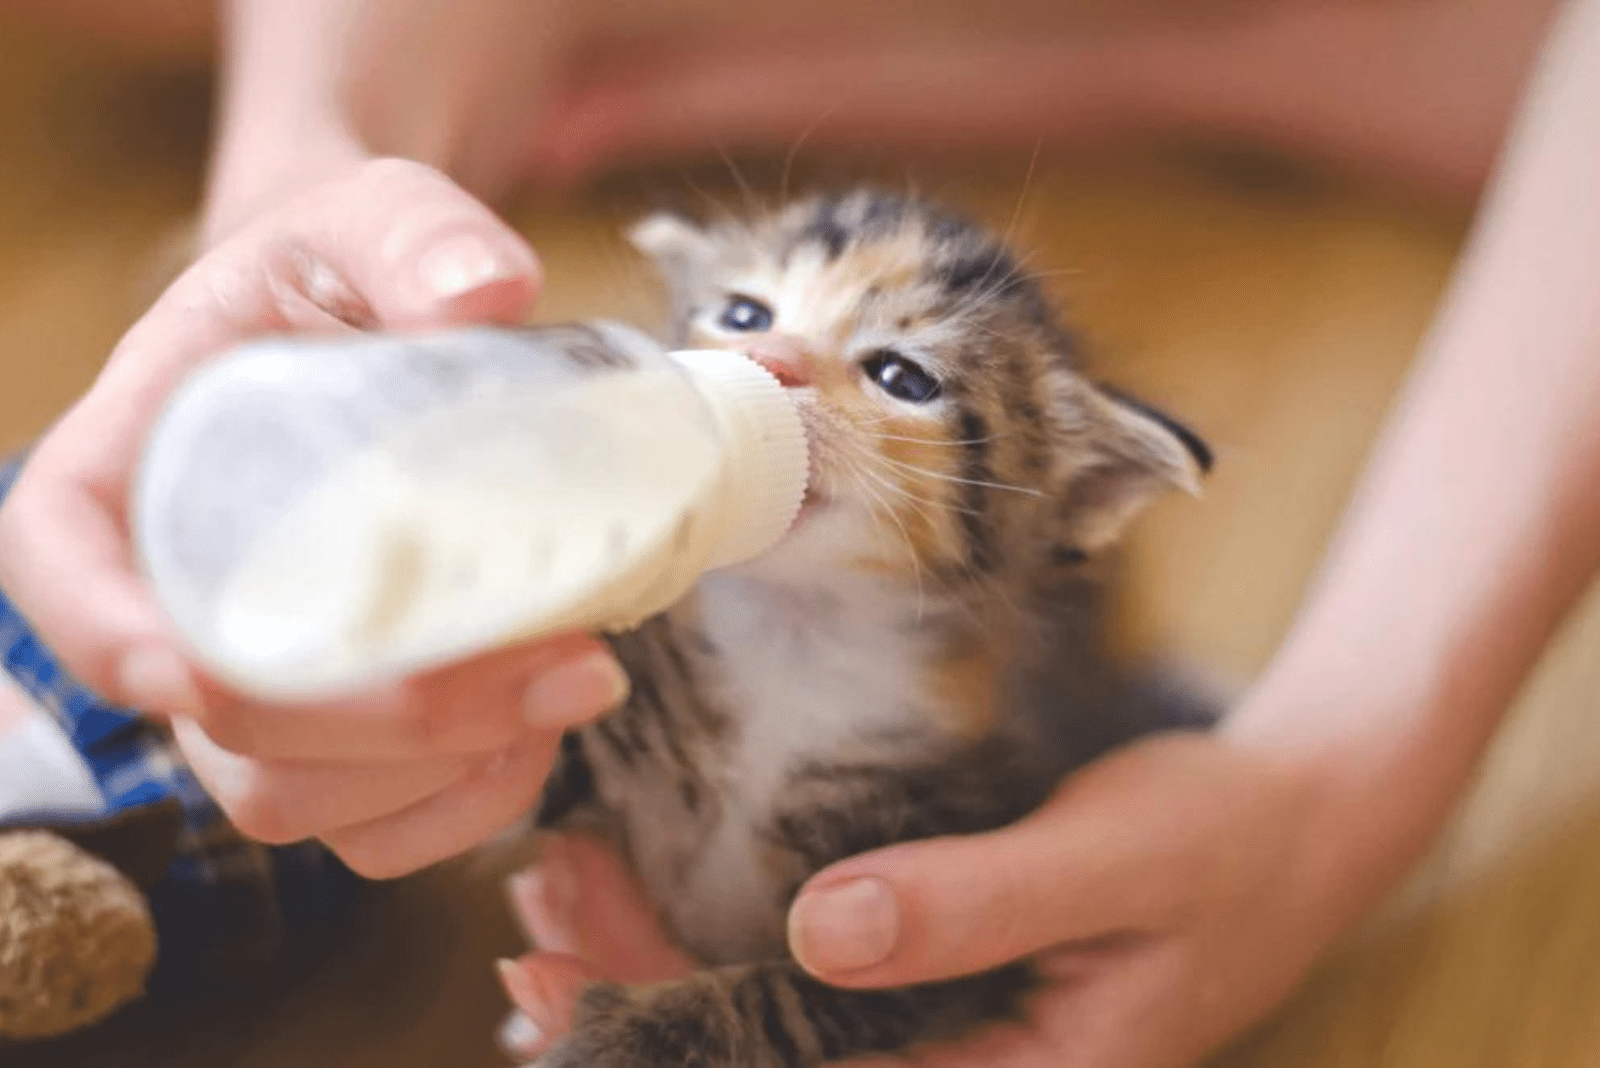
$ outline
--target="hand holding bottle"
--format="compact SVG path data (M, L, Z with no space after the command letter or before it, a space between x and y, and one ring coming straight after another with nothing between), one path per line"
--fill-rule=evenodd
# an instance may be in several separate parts
M92 390L40 441L0 514L0 582L71 670L110 699L169 717L195 771L242 831L270 842L320 836L363 875L393 875L460 851L520 817L538 794L560 730L604 711L622 697L626 682L602 644L581 635L499 652L468 667L439 671L338 701L263 704L216 683L190 659L136 571L126 505L142 441L176 382L206 360L252 337L274 333L346 334L369 329L415 330L520 321L538 287L538 265L527 245L489 210L437 172L412 162L359 162L237 230L190 268L125 337Z

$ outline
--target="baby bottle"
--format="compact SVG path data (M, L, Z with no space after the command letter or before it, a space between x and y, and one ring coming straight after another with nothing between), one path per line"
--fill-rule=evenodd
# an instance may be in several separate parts
M265 340L247 345L199 370L178 388L145 443L132 500L133 537L148 583L197 657L218 679L265 699L292 700L331 696L449 662L513 641L573 629L624 630L678 601L704 571L746 561L770 549L790 527L800 507L809 471L804 430L789 395L767 371L741 354L722 351L667 352L640 332L611 322L528 329L470 329L429 336Z

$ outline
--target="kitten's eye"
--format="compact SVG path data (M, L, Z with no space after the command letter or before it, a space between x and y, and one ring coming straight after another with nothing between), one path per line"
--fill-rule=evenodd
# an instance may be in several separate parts
M719 324L722 328L738 332L763 332L771 329L774 319L773 311L766 305L752 298L736 294L731 296L728 304L719 319Z
M917 363L891 350L877 350L863 360L861 366L868 378L893 397L915 404L929 403L941 395L942 389L939 381Z

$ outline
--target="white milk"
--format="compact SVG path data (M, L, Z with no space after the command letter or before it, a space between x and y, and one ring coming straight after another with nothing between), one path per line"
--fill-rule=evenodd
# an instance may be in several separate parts
M374 341L259 345L202 373L180 390L148 443L135 502L136 532L151 585L201 659L225 681L265 697L304 698L336 693L462 658L515 639L582 627L622 628L671 605L704 570L765 552L791 524L804 490L806 458L798 417L780 385L757 366L732 353L662 355L632 334L601 326L598 332L474 332L426 341L432 348L406 367L407 339L382 339L398 356L379 352ZM618 357L604 366L568 358L598 336Z

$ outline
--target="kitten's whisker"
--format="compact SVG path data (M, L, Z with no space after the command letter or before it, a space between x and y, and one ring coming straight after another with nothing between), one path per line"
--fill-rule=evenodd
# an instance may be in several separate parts
M911 562L917 589L917 606L916 619L920 622L924 616L926 600L926 588L924 580L924 571L914 544L904 523L896 513L894 507L864 481L863 476L872 477L891 491L896 488L859 469L853 473L858 486L878 503L900 531L906 547L906 552ZM929 517L919 509L919 513L927 521ZM875 514L876 510L869 507L869 514Z
M826 109L802 131L791 144L786 154L780 182L779 205L787 204L789 199L789 186L792 167L800 150L813 133L818 129L841 108L849 97L842 97Z
M936 525L937 521L937 514L946 513L978 515L982 514L974 510L929 501L916 495L872 472L862 469L863 473L912 506L913 510L926 521ZM970 563L963 559L958 562L969 581L977 582L980 578L974 571ZM932 514L923 505L930 507L936 511Z
M858 419L853 414L847 417L852 426L859 427L868 427L892 421L897 418L897 414L892 412L884 412L875 417Z
M983 309L998 297L1016 286L1024 284L1033 276L1028 269L1028 264L1031 260L1031 255L1019 261L1013 261L1013 272L1008 276L991 278L1001 259L998 255L980 281L982 288L978 292L968 297L953 310L958 320Z
M1007 336L987 326L979 320L980 316L992 310L993 300L1011 288L1024 283L1030 276L1020 266L1015 277L998 279L990 283L985 275L985 287L982 291L964 298L948 310L946 317L951 323L963 327L978 330L997 340L1005 340Z
M986 271L978 281L978 291L955 309L957 314L980 307L1011 287L1029 278L1028 265L1032 260L1033 252L1018 258L1014 257L1009 248L1013 230L1020 216L1023 200L1020 196L1012 219L1000 244L993 247L993 254ZM995 280L993 276L1008 260L1011 268L1007 275ZM1031 181L1033 166L1037 159L1042 140L1036 144L1028 174Z
M883 510L898 528L905 545L907 554L911 562L918 595L917 620L921 621L925 600L925 591L922 568L910 535L890 504L867 484L863 477L865 473L859 466L850 463L849 472L859 488L881 506ZM877 527L882 530L878 509L869 505L867 510Z
M871 435L877 441L894 441L952 447L991 443L1010 437L1011 433L1007 432L1003 434L995 434L980 438L956 439L923 438L910 436L875 433Z
M884 456L879 456L880 461L911 474L920 475L947 482L1018 493L1035 497L1044 497L1043 491L1033 488L983 480L963 478L938 472Z
M969 513L968 509L956 508L928 501L906 491L901 487L885 481L876 475L871 475L879 483L911 505L916 512L931 524L937 521L921 504L927 504L940 513ZM948 562L960 570L966 581L976 586L982 583L982 577L964 556L958 556ZM966 597L957 597L945 603L954 603L971 619L981 622L979 613Z
M748 235L753 233L750 223L745 217L735 212L693 179L686 169L678 168L675 172L679 180L710 207L711 217Z
M940 511L949 511L962 512L967 510L954 506L947 506L941 502L934 501L918 496L892 480L882 472L872 470L867 464L858 460L855 465L855 470L876 482L894 495L914 505L919 515L932 522L935 517L920 505Z
M757 217L766 213L766 207L747 180L720 139L713 139L713 146L739 189L750 216Z
M1064 276L1082 276L1087 274L1087 269L1080 267L1062 268L1034 271L1029 271L1027 276L1035 280L1041 280Z
M1010 220L1004 232L1002 243L1009 248L1015 235L1015 229L1020 220L1023 208L1035 174L1045 135L1041 134L1036 139L1018 197Z
M1035 252L1030 252L1014 262L1014 271L1011 277L995 279L991 284L989 280L994 266L998 265L998 258L983 278L984 288L977 293L965 298L951 310L951 317L956 323L982 330L994 337L1002 336L970 318L998 297L1020 285L1063 274L1084 274L1082 268L1045 271L1033 271L1029 265L1035 260Z
M978 331L997 341L1004 341L1006 336L981 322L975 319L979 309L975 307L969 309L954 309L948 317L950 322L963 328Z
M870 472L863 472L912 505L915 511L931 524L935 518L916 502L921 502L941 511L963 514L978 514L967 509L952 507L928 501L908 492L904 488L889 482ZM969 561L959 556L954 562L961 570L967 580L975 584L980 583L980 578ZM955 599L973 619L977 619L978 615L975 609L962 598Z
M933 500L916 494L893 481L894 472L880 472L873 472L874 478L902 498L934 509L940 512L946 512L954 514L979 516L983 514L980 510L948 502Z

